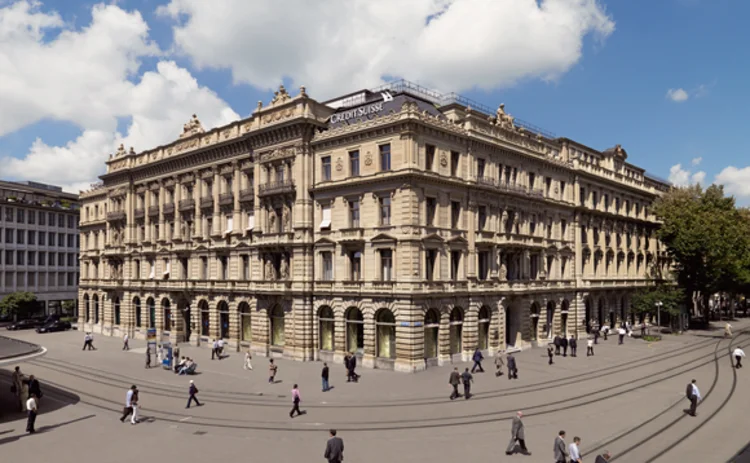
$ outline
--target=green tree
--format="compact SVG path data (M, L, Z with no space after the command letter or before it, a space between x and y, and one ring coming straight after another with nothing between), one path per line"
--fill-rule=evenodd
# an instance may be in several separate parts
M62 310L64 315L69 316L73 316L75 312L75 308L76 304L74 300L67 300L62 303Z
M16 320L19 318L26 318L34 314L37 307L37 298L33 293L27 292L15 292L4 297L0 302L0 313L11 316Z
M680 312L685 300L685 294L681 289L669 284L661 284L640 290L634 294L631 300L631 310L640 315L654 315L661 311L662 316L667 317L671 322L679 318ZM662 303L661 307L657 310L657 303Z

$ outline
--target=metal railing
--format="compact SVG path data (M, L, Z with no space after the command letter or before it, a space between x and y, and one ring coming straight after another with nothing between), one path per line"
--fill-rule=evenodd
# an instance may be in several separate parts
M294 181L288 178L287 180L271 182L259 185L259 194L267 195L272 194L292 191L295 187Z

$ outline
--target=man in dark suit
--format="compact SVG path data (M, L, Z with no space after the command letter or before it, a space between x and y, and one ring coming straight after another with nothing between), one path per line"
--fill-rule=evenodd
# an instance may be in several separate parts
M575 337L571 335L569 342L570 347L571 351L571 356L576 358L577 354L577 341Z
M456 398L461 397L459 393L458 388L461 382L461 377L458 371L458 368L454 368L454 371L450 373L449 384L454 388L450 396L450 399L453 400Z
M514 454L516 442L519 444L522 453L526 455L532 455L528 451L525 442L524 426L522 420L523 413L519 410L516 417L514 417L512 422L511 439L506 450L506 455L510 455Z
M42 396L42 394L39 381L36 379L34 375L30 375L28 385L29 390L29 394L35 396L38 404L39 400Z
M510 352L507 356L508 375L508 379L518 379L517 374L517 370L516 361L514 357Z
M553 343L555 347L554 355L560 355L561 341L561 339L559 335L556 335L553 340Z
M611 456L609 452L605 451L602 455L598 455L596 458L594 463L606 463L610 460Z
M555 463L567 463L568 451L567 446L564 440L566 434L564 430L561 430L555 440L553 449L554 455Z
M568 344L568 340L564 335L563 337L562 335L560 343L561 341L562 353L563 357L566 357L567 355Z
M330 429L330 437L327 443L324 455L324 458L330 463L338 463L343 461L344 444L342 438L336 437L337 431L334 429Z

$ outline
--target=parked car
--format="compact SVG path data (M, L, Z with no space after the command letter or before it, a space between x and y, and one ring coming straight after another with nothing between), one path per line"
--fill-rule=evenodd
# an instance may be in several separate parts
M25 319L9 324L7 327L8 330L16 330L33 329L41 326L44 324L44 320L36 319Z
M56 320L39 327L35 330L39 333L47 333L52 332L63 331L71 329L71 324L67 321Z

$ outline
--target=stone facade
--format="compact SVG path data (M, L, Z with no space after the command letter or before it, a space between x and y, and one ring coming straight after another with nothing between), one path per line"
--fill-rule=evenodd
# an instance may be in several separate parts
M238 349L248 348L258 355L341 362L346 352L356 352L364 366L411 372L469 357L477 346L493 355L498 349L527 348L559 334L582 335L591 319L619 321L628 316L628 297L655 273L659 276L669 267L652 232L658 225L647 207L668 185L626 162L627 154L620 146L601 152L567 139L538 134L515 121L501 106L494 115L458 104L436 104L435 96L396 86L386 93L366 91L324 104L311 99L303 89L292 98L282 86L268 106L260 103L251 117L205 132L196 116L184 126L181 138L170 145L139 153L123 148L109 159L102 186L82 194L80 323L85 329L106 334L142 337L151 326L165 339L201 345L221 336Z

